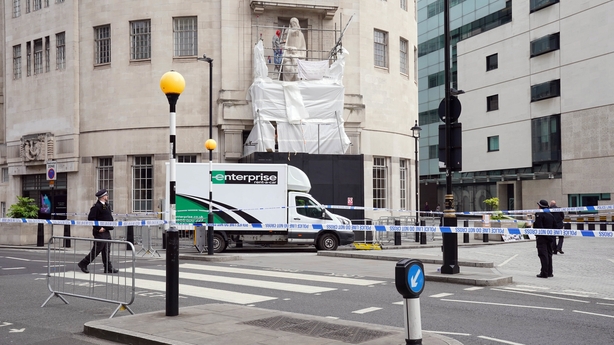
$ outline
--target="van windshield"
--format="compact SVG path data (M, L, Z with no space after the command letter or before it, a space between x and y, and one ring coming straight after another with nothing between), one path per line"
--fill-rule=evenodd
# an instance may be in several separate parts
M298 213L304 216L312 218L322 218L322 210L319 205L310 199L302 196L295 196L295 202Z

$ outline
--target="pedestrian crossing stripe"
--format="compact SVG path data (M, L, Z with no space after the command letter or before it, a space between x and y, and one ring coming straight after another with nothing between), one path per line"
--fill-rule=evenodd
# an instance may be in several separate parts
M361 286L369 286L371 285L385 283L385 281L352 278L331 276L307 274L272 271L265 271L232 267L216 266L207 266L192 264L180 264L180 268L230 273L280 278L298 280L304 280L316 282L321 282L339 284Z
M184 284L181 284L180 294L182 295L201 298L214 300L222 302L234 303L243 305L274 300L278 298L273 297L236 292L230 290L226 290L207 288ZM66 277L74 275L75 279L91 280L102 283L107 283L111 281L120 285L127 285L127 279L122 276L112 276L113 280L109 279L108 275L91 275L73 271L65 273ZM166 282L143 279L134 279L134 284L135 288L166 292Z
M218 276L203 274L198 274L186 272L179 272L179 279L196 280L206 282L237 285L285 291L312 294L337 290L336 288L330 288L315 286L275 282L241 278L222 276ZM165 271L141 268L136 268L134 273L156 276L164 276L166 275Z

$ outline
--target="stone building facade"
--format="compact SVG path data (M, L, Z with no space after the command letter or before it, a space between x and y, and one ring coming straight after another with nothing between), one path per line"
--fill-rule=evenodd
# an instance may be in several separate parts
M291 17L298 18L305 33L310 59L325 59L338 40L349 51L344 78L345 91L344 110L345 130L352 144L346 154L364 154L366 206L370 207L375 187L379 206L394 209L412 209L414 144L410 129L417 119L416 47L417 33L415 1L329 0L276 1L228 0L137 1L15 0L3 2L3 53L0 119L0 167L2 171L0 198L4 213L20 194L32 197L39 203L46 197L53 201L51 212L68 214L68 218L82 219L94 200L94 193L100 188L111 189L114 211L123 214L161 212L165 190L165 164L169 159L169 105L159 86L160 77L169 70L179 71L185 79L186 86L177 103L177 153L179 161L192 162L208 161L208 152L204 147L210 124L219 147L213 153L213 162L237 162L242 156L245 137L255 122L246 95L253 76L252 49L259 38L264 41L267 55L272 55L271 39L276 29L287 25ZM213 59L212 94L212 124L209 123L209 64L198 59L204 55ZM55 163L57 178L52 189L46 179L48 163ZM374 185L372 172L375 159L382 175ZM367 211L368 218L390 215L393 211Z

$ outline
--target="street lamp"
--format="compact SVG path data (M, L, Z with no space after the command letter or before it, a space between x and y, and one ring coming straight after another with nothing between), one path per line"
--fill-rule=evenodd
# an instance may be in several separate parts
M170 196L169 221L166 226L167 230L166 274L166 316L175 316L179 314L179 236L176 224L176 104L179 96L185 87L185 81L183 77L180 73L171 70L163 75L160 80L160 87L167 97L170 108L170 171L169 192Z
M444 101L445 107L445 140L446 146L445 150L446 176L446 189L443 226L448 227L457 227L457 222L454 207L454 199L452 191L452 151L451 136L452 120L450 102L453 96L450 84L450 0L444 0L444 81L445 97ZM456 233L443 233L442 238L443 264L440 270L442 274L456 274L460 273L460 268L458 264L458 239ZM456 90L454 91L459 94Z
M419 209L420 205L419 200L419 174L418 151L418 142L420 135L421 127L418 126L417 120L416 119L415 124L411 129L412 133L411 137L412 136L415 140L415 199L415 205L416 209L415 226L419 226ZM419 235L422 243L422 234L418 234L416 231L416 243Z
M207 223L208 223L207 234L207 252L209 256L214 254L213 242L214 240L214 231L213 224L214 220L212 206L212 151L216 148L217 144L213 138L212 123L212 89L213 59L203 54L203 58L198 58L199 61L205 61L209 63L209 139L206 141L205 146L209 151L209 205Z

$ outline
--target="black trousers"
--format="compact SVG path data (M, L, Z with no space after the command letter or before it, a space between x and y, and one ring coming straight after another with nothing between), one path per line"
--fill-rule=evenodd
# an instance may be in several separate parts
M558 236L558 244L554 235L553 237L552 246L553 250L553 254L554 253L562 251L562 247L564 240L564 236Z
M98 255L102 253L102 260L105 270L112 270L112 265L110 261L110 249L111 243L95 241L90 253L83 258L80 263L85 266L89 265ZM103 238L98 237L95 239L102 239L111 240L110 236Z
M554 236L545 236L538 235L536 238L536 245L538 253L538 256L540 260L541 266L540 274L546 276L553 275L552 259L553 253L553 248Z

